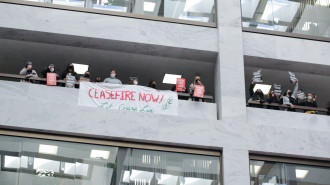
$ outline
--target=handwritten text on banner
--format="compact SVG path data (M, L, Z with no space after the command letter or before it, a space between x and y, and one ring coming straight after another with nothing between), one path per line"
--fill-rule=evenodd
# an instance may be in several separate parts
M178 97L176 92L168 91L161 91L146 87L134 85L115 85L103 83L96 83L82 82L81 84L80 82L78 105L95 107L120 110L140 112L145 112L159 114L178 115Z

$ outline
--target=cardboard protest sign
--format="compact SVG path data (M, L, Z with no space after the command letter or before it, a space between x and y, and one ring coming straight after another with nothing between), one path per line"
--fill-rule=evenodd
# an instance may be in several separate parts
M169 91L162 91L147 87L136 85L117 85L113 84L99 83L81 82L80 85L79 92L78 105L110 109L129 111L142 112L158 114L177 115L178 113L178 97L177 92Z
M196 85L195 84L194 95L192 96L197 97L203 98L204 94L204 89L205 91L204 86Z
M185 89L185 79L183 78L177 78L176 89L176 91L180 92L181 91L185 91L184 87Z
M306 95L305 94L302 90L298 90L297 95L298 99L304 100L305 98L306 100Z
M297 79L295 73L293 73L289 71L288 74L289 72L290 82L292 83L296 83L297 81Z
M261 72L261 70L257 70L259 71L253 72L253 82L258 83L259 82L263 82Z
M277 96L281 96L282 93L281 86L280 84L274 84L274 94Z
M56 78L57 78L56 73L47 73L47 85L50 86L56 86L57 83Z

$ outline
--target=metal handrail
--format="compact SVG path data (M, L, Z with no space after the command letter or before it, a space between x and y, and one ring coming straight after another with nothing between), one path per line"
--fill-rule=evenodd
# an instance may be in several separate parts
M263 103L259 101L255 101L249 100L248 103L248 105L259 105L273 107L290 108L290 106L285 104L274 103L270 103L266 102ZM294 108L292 109L296 109L306 111L316 111L326 113L328 112L328 109L327 108L313 107L304 106L298 105L294 105Z

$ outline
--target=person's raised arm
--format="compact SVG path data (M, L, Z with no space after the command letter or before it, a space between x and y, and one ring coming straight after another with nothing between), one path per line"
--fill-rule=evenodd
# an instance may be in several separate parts
M20 75L25 76L25 75L27 71L28 70L24 67L20 72Z
M298 79L297 79L294 90L291 97L293 97L295 99L297 95L299 85L298 84Z

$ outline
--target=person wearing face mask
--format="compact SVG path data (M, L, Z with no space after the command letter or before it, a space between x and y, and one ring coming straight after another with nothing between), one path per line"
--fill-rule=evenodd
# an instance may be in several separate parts
M94 81L94 83L98 83L102 82L102 81L101 77L96 77Z
M194 97L193 96L196 85L203 86L204 86L201 81L200 78L200 76L195 76L194 81L194 82L190 84L189 89L190 96L189 100L196 101L204 101L202 98Z
M298 80L297 78L295 85L294 91L293 92L289 89L283 94L282 99L284 105L289 105L290 107L291 108L286 108L283 110L294 111L294 106L296 103L297 94L298 90Z
M152 88L157 89L156 81L153 80L149 82L148 87Z
M128 84L131 85L138 85L138 78L136 77L130 77L130 80Z
M110 72L110 78L106 78L104 81L104 83L115 84L123 85L122 84L122 83L117 77L116 79L117 75L117 74L115 70L113 68Z
M27 79L21 81L29 82L33 83L33 80L28 79L31 77L38 77L37 73L36 71L32 69L32 62L28 61L25 66L20 72L21 77L22 76L25 76L26 78Z
M316 102L317 97L315 94L313 97L312 93L308 93L307 96L306 101L304 102L302 102L298 105L312 107L317 107L317 103ZM309 111L305 110L304 112L306 113L310 113L315 114L315 111Z
M90 82L90 72L88 71L86 71L82 77L81 75L79 82Z
M66 69L61 75L61 80L62 78L65 82L65 87L74 88L75 86L75 82L77 82L77 73L74 71L74 67L72 63L68 65Z
M57 79L59 79L59 75L56 73L55 69L55 65L53 64L51 64L42 71L41 72L43 78L47 78L47 73L55 73L57 77Z

